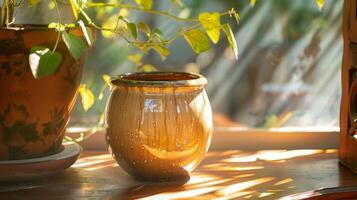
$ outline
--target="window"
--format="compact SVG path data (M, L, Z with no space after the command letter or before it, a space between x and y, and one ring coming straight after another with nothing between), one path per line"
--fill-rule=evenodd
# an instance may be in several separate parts
M236 61L224 38L221 38L221 42L208 52L196 55L184 41L180 39L170 46L172 53L165 62L161 61L159 56L153 52L144 56L143 62L151 64L160 70L175 71L188 71L201 73L208 78L207 90L214 113L214 123L218 130L235 127L235 130L244 130L248 133L250 129L288 128L294 127L300 130L336 131L339 125L339 111L341 91L340 80L340 69L343 49L342 32L341 34L343 1L326 0L323 9L320 11L313 0L304 1L284 0L257 1L256 6L251 6L248 0L226 1L184 1L192 10L185 10L185 14L196 15L198 11L224 11L234 7L240 13L241 21L234 28L239 50L239 60ZM128 55L137 53L135 49L128 48L125 42L116 37L111 38L98 32L96 45L88 56L83 81L97 96L101 91L103 81L101 75L106 74L115 75L136 70L135 65L127 59ZM105 91L103 99L96 101L95 106L85 113L78 101L73 114L71 125L76 126L91 126L95 125L104 109L109 92ZM176 30L177 26L169 20L158 16L138 14L132 16L132 20L145 21L154 27L158 27L168 33ZM46 4L36 9L36 16L33 20L47 22L54 16L46 16ZM103 22L110 20L111 15L102 15L93 11L91 14L99 16L98 20ZM162 9L169 9L168 2L163 2L158 6ZM31 18L19 17L18 22L26 21ZM113 15L119 11L113 8ZM38 10L42 10L42 15L37 14Z

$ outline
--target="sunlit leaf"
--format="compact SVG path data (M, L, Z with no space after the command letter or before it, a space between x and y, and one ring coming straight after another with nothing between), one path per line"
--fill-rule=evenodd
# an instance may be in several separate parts
M110 88L112 87L111 83L111 79L109 75L105 74L102 76L102 77L106 85Z
M256 4L256 0L250 0L250 5L253 6Z
M139 29L148 35L151 33L150 27L145 23L143 22L141 22L137 24L138 28Z
M147 45L143 44L133 44L143 52L146 54L147 54L149 49Z
M73 58L77 60L80 58L85 51L86 47L84 42L81 37L71 34L72 33L63 32L62 34L62 38L68 49Z
M52 10L55 9L56 5L53 1L52 1L48 3L48 8Z
M220 29L221 25L220 20L220 14L217 12L213 13L209 13L205 12L199 15L199 19L206 31L212 42L216 44L219 40L220 36Z
M184 19L189 17L191 14L192 10L186 7L185 8L184 7L178 15L178 17L183 18L184 18Z
M124 21L120 20L122 16L118 15L114 15L110 17L105 19L105 20L102 24L103 27L105 28L115 30L113 31L120 30L118 31L126 30L127 26L127 25ZM115 35L115 33L111 31L101 31L102 35L106 38L113 38Z
M29 62L32 74L37 79L41 78L48 75L55 73L62 60L62 54L55 52L50 51L47 47L36 46L31 48L29 58Z
M164 36L161 30L157 28L154 28L152 32L153 35L154 33L154 37L155 36L160 40L162 41L164 38Z
M54 28L58 31L65 31L66 27L65 25L57 23L58 22L52 22L48 24L48 28Z
M271 128L276 127L276 125L278 121L278 117L275 115L271 115L273 116L268 117L265 122L264 127L267 128Z
M141 65L142 54L131 54L133 55L129 55L127 56L128 60L132 62L137 65Z
M127 24L128 28L129 29L131 34L134 39L137 39L137 28L135 23L129 23Z
M144 72L148 72L157 71L157 70L154 66L149 64L146 64L142 66L139 71Z
M238 59L238 50L237 43L235 39L235 37L233 33L229 24L225 24L221 26L223 27L222 28L224 32L225 33L229 44L232 49L233 49L234 53L236 59Z
M87 27L85 26L82 20L79 20L78 23L80 26L87 42L89 46L93 45L94 41L94 40L91 30Z
M198 29L194 29L184 33L184 37L185 39L189 44L193 50L194 52L199 53L207 51L210 47L210 44L208 39L204 32Z
M110 91L112 88L111 79L109 75L105 74L103 74L102 77L104 81L104 83L101 88L98 97L99 100L102 100L104 96L104 93L107 87L109 87Z
M135 2L143 8L145 9L149 9L148 10L152 8L153 4L153 0L135 0Z
M323 7L325 2L323 1L325 0L315 0L316 3L320 11Z
M43 0L29 0L28 5L31 7L35 6Z
M166 58L170 53L170 52L166 47L159 45L155 45L151 47L160 55L160 56L162 60L165 60Z
M122 8L121 10L120 8L119 15L125 17L129 16L130 13L128 9L124 8Z
M85 84L81 84L79 88L79 93L81 97L82 106L85 111L87 111L93 106L94 102L94 96L92 92Z

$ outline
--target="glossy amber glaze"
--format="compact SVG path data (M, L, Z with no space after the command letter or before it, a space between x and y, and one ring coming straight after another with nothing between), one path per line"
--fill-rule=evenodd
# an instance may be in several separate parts
M72 58L62 40L60 40L56 51L60 52L63 56L62 63L54 74L40 79L35 79L32 74L29 64L29 53L32 46L41 46L52 48L57 38L58 33L53 29L48 29L47 26L26 26L28 27L6 28L0 29L0 160L5 160L24 159L43 156L53 154L60 151L68 120L76 99L76 94L79 85L82 72L82 64L83 58L77 61ZM70 29L71 33L81 36L82 34L81 29Z
M153 181L187 179L190 173L200 162L208 149L212 132L212 116L211 109L208 98L204 89L206 83L206 79L200 75L185 73L163 72L157 72L155 73L138 73L121 75L118 79L112 81L114 86L106 111L107 134L106 138L111 152L113 156L122 168L127 172L138 179Z

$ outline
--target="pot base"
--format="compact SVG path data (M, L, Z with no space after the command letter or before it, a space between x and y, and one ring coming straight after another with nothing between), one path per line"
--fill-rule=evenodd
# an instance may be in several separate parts
M49 156L42 157L30 159L18 160L4 161L0 161L0 182L19 182L33 180L51 176L71 166L78 158L82 149L80 145L76 143L73 143L64 145L64 150L56 154Z

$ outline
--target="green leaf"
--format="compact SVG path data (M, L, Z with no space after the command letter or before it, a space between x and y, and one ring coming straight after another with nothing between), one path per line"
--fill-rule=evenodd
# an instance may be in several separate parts
M140 22L140 24L139 22L137 26L138 28L139 29L148 35L150 35L151 31L149 26L145 23L144 22Z
M315 0L316 3L319 9L320 11L324 5L325 1L324 3L324 0Z
M204 32L198 29L194 29L184 33L184 37L185 39L189 44L193 50L194 52L199 53L207 51L210 47L210 44L208 39Z
M84 42L81 37L71 34L72 33L63 32L62 34L62 38L68 49L70 53L74 59L78 60L85 51L86 47Z
M251 6L255 6L256 2L256 0L250 0L250 4Z
M71 7L73 12L73 14L76 20L78 20L78 5L76 1L77 0L69 0L70 2Z
M29 62L32 74L37 79L41 78L48 75L55 73L62 60L62 55L59 53L50 51L47 47L36 46L31 48L29 58Z
M216 12L214 13L210 13L204 12L199 15L199 20L205 29L212 42L215 44L219 41L220 35L220 29L221 25L220 20L220 13Z
M134 39L137 39L137 34L138 36L136 24L134 23L129 23L127 24L129 31L130 29L131 34Z
M35 6L43 0L29 0L28 5L31 7Z
M238 50L237 43L235 39L234 35L229 24L226 24L222 25L222 28L224 32L225 33L229 44L232 49L233 49L234 53L236 59L238 60Z
M160 41L164 40L164 38L163 34L161 30L157 28L154 28L152 32L152 35L153 33L155 37L156 36Z
M135 0L135 2L143 8L146 9L150 10L151 9L153 5L153 1L151 0Z
M81 20L79 20L78 23L80 26L87 42L89 46L93 45L94 41L94 38L90 29L84 25L83 21Z
M165 60L166 58L170 53L170 52L166 47L159 45L154 45L156 46L152 46L152 47L160 56L162 60Z
M94 96L92 92L85 84L81 84L79 88L79 93L81 97L82 106L85 111L87 111L93 106L94 102Z

